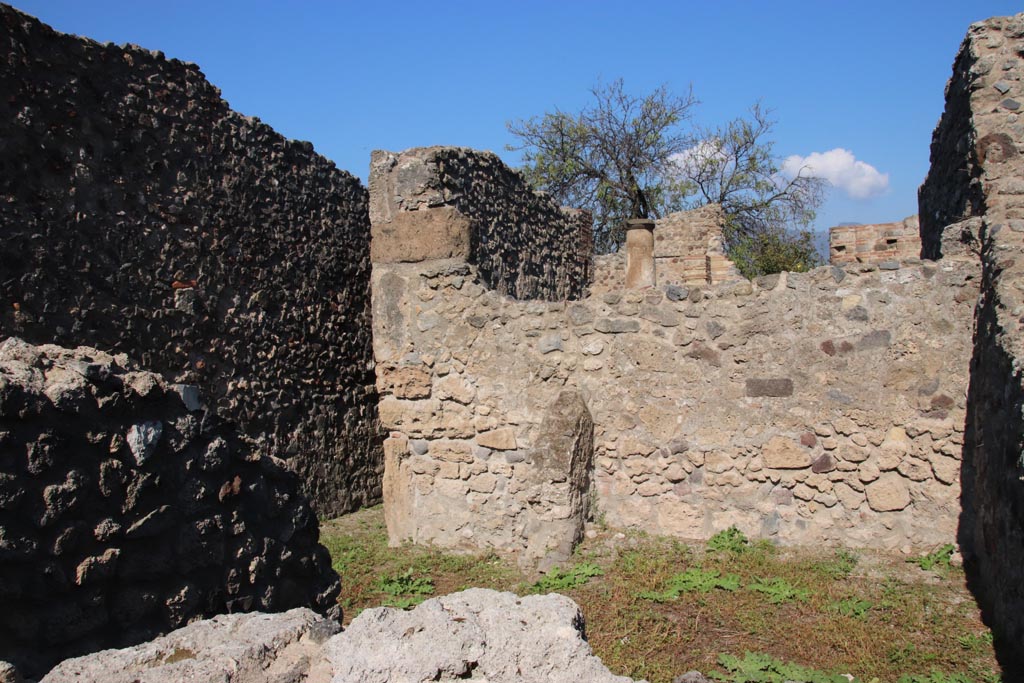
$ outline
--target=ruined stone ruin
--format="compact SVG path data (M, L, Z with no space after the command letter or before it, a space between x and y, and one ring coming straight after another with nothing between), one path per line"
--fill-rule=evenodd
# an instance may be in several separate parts
M456 216L473 230L477 202L523 190L506 184L494 165L478 164L473 183L489 189L470 196L449 189L443 176L407 170L420 164L425 151L412 150L373 166L370 184L373 237L395 247L374 250L373 315L380 418L385 429L385 503L391 539L518 552L527 564L563 562L581 536L588 515L612 525L689 538L705 538L734 524L750 535L788 542L899 548L940 543L955 536L972 307L979 289L977 258L951 255L939 262L910 261L890 267L829 268L716 284L715 268L690 278L657 255L686 252L696 232L706 244L707 225L717 206L692 213L696 229L688 232L685 213L670 216L664 236L654 227L653 287L623 288L623 266L618 288L568 301L509 296L489 284L475 263L490 256L459 249L461 234L447 242L433 227ZM571 244L576 225L503 215L524 237L561 230ZM585 289L570 282L585 272L569 263L553 280L564 292ZM384 209L432 192L439 196L398 214ZM490 160L469 150L444 150L461 158Z
M1024 323L1023 14L972 25L955 63L919 203L919 222L836 228L831 266L744 280L723 252L721 208L713 206L630 225L624 251L594 258L589 214L557 206L492 154L449 146L373 153L368 190L303 143L284 139L259 121L233 113L196 67L132 46L117 47L61 34L0 4L0 230L0 656L35 676L64 656L135 643L215 613L309 607L333 617L338 587L314 520L383 500L391 540L514 553L525 566L544 570L566 559L590 522L700 540L734 524L750 536L787 543L911 550L959 541L973 588L999 640L1024 651L1024 545L1022 329ZM302 680L332 640L329 619L291 611L283 621L221 620L262 643L186 659L197 668L244 651L262 663L252 669ZM156 665L173 665L186 646L174 640L141 646ZM478 659L428 662L437 672L491 666ZM333 658L328 678L356 663L358 652ZM475 594L477 617L507 599ZM403 616L382 612L367 619L402 625Z

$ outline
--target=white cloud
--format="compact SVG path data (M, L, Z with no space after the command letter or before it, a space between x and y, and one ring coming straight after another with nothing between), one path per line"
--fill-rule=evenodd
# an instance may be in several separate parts
M672 155L671 159L678 168L688 173L695 173L698 167L706 164L712 160L719 164L726 162L726 156L722 149L722 142L717 138L707 138L701 140L694 146Z
M792 178L802 171L804 175L825 179L833 186L842 190L854 199L866 199L878 196L886 192L889 186L889 176L880 172L874 167L862 161L857 160L851 151L841 148L837 148L824 152L814 152L804 157L792 154L783 161L782 172Z

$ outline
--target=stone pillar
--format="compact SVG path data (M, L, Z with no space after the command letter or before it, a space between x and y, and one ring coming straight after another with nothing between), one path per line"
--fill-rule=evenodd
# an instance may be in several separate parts
M656 283L654 248L654 233L655 221L647 219L632 219L627 221L626 228L626 267L625 288L632 289L654 287Z

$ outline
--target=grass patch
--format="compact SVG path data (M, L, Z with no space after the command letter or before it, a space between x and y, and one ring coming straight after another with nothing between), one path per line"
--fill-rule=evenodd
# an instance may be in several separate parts
M975 681L967 675L955 673L951 674L936 670L933 670L929 675L904 675L899 678L898 683L975 683Z
M900 556L851 550L777 548L768 543L746 539L739 530L725 530L712 542L690 546L679 540L607 529L586 540L571 563L542 577L522 573L512 559L491 553L461 554L422 545L389 548L380 507L323 523L320 536L342 578L342 603L348 621L365 608L388 604L409 606L431 595L442 595L473 586L524 593L556 591L572 597L584 611L590 645L614 673L664 683L689 670L718 673L718 680L804 680L838 681L835 674L851 674L864 683L956 683L993 683L999 680L991 639L958 566L945 567L940 558L926 574Z
M824 577L836 580L844 579L851 575L856 567L859 559L855 553L845 549L836 550L832 557L823 561L816 566L817 571L821 573Z

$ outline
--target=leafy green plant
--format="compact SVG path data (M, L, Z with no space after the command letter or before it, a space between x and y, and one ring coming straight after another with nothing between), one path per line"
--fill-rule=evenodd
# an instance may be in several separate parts
M929 675L903 675L898 679L898 683L974 683L973 679L963 674L955 673L950 674L937 670L933 669Z
M821 264L822 260L814 245L814 233L809 230L788 230L776 227L753 235L733 234L727 227L726 234L729 255L742 275L750 279L762 275L785 271L796 272L805 272Z
M829 611L840 615L854 618L863 619L869 610L873 607L873 603L864 599L852 598L848 598L843 600L830 603L828 606Z
M748 585L747 589L764 594L771 604L781 604L798 600L802 602L807 600L810 594L809 590L794 586L784 579L777 578L760 578L755 582Z
M740 586L740 580L737 574L729 574L722 576L718 570L704 570L697 568L692 568L683 573L674 575L668 582L664 591L660 592L647 591L639 593L638 597L659 602L666 602L677 599L680 594L688 592L708 593L717 588L728 591L736 591Z
M578 587L587 583L590 578L603 575L603 570L597 565L591 562L583 562L565 570L556 567L543 577L532 585L531 591L537 593L546 593L566 590Z
M726 552L734 554L741 554L745 552L749 549L749 541L745 535L735 526L730 527L716 534L709 539L707 543L707 552L711 553Z
M922 556L908 559L906 562L918 565L922 569L929 572L937 567L948 570L951 566L951 559L956 547L952 544L947 544L932 552Z
M420 603L428 596L433 594L435 589L433 580L428 577L415 577L411 567L402 574L380 577L376 586L378 591L388 596L382 604L403 609L407 609Z
M711 672L709 675L712 679L734 683L782 683L790 681L797 683L857 683L857 679L850 679L843 675L826 673L815 669L781 661L763 653L755 653L747 651L742 659L733 655L723 654L718 655L718 664L726 670L725 672Z

